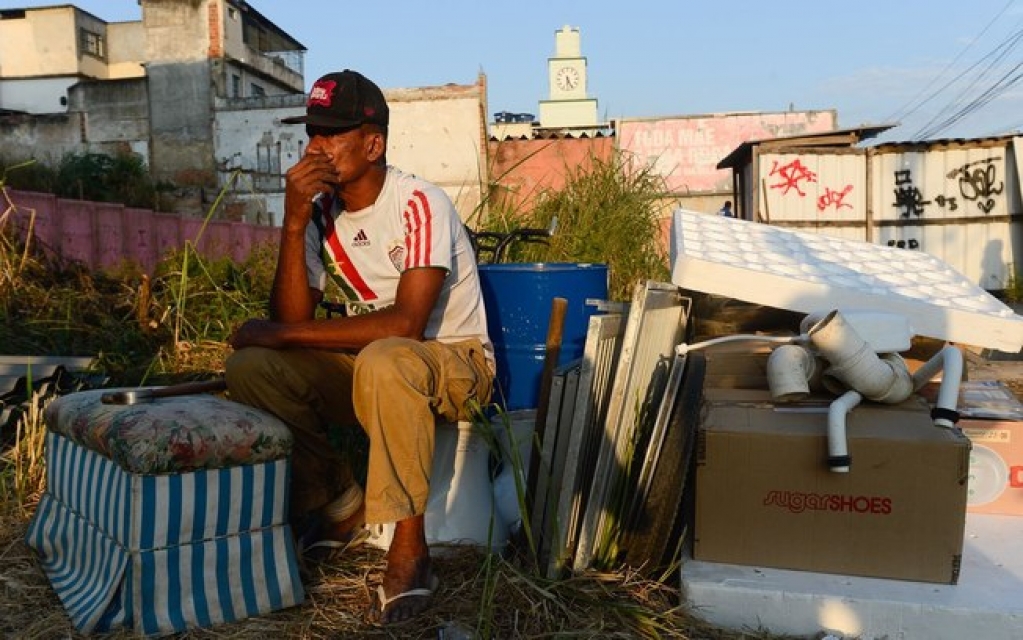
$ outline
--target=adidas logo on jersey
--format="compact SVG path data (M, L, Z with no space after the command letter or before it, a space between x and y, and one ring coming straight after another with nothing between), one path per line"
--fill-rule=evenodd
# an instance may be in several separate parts
M360 229L354 237L352 243L353 246L358 247L365 247L371 244L369 239L367 235L364 230Z

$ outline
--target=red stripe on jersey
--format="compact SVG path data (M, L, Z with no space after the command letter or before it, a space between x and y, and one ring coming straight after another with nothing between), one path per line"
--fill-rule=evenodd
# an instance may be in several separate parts
M369 301L378 299L378 294L369 287L348 257L343 245L338 239L332 215L324 215L325 229L325 241L334 260L335 264L339 266L342 276L357 293L361 301Z
M422 191L416 190L408 202L404 213L406 226L406 247L407 251L405 268L431 264L432 232L432 214L427 196Z

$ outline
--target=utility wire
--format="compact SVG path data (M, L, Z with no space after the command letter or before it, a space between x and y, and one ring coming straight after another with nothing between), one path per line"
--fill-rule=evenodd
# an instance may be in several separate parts
M921 129L925 129L951 109L956 108L975 87L987 78L988 74L998 65L1018 42L1023 32L1022 30L1016 32L1007 39L1000 43L997 47L961 73L956 79L957 81L982 63L987 61L987 65L978 74L973 74L970 83L940 111L933 116Z
M1018 79L1012 79L1012 74L1019 66L1018 64L982 92L980 96L971 100L961 107L971 93L993 73L995 69L1023 40L1023 29L1019 29L967 70L957 76L956 81L985 61L987 65L944 107L922 126L911 139L918 140L929 138L944 130L981 107L1016 83ZM953 115L947 115L954 110Z
M927 129L923 129L915 136L914 140L928 139L949 128L969 115L975 112L1023 80L1023 62L1020 62L1004 75L993 85L956 112Z
M987 24L978 35L967 44L959 53L940 73L936 75L912 98L895 112L885 118L882 122L895 122L900 121L916 112L943 91L958 80L965 72L961 73L950 80L916 105L912 104L954 66L990 29L1015 2L1015 0L1010 0Z

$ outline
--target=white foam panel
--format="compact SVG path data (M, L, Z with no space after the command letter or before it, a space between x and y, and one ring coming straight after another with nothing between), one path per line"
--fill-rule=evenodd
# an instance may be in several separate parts
M683 288L798 312L863 309L900 313L908 318L915 335L1016 353L1023 347L1023 317L941 260L924 252L888 247L775 227L769 225L678 209L673 213L671 243L672 282Z

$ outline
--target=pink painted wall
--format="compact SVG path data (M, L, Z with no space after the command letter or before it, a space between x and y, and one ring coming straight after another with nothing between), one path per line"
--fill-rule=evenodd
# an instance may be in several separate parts
M91 268L105 269L115 267L125 260L137 263L148 273L152 273L158 261L169 252L183 247L186 241L192 241L201 255L210 258L229 256L237 262L244 261L255 246L264 243L277 243L279 228L222 220L210 220L202 231L204 219L175 214L157 213L147 209L131 208L116 204L61 199L52 195L11 190L7 192L12 208L2 205L7 212L5 221L25 233L31 225L34 240L55 256L79 261Z
M595 158L606 160L611 158L614 142L613 137L601 138L568 138L490 141L489 145L491 182L499 185L499 191L491 196L498 202L502 202L514 211L520 211L530 206L535 199L546 190L559 190L564 187L568 173L585 166Z
M656 172L664 177L670 191L678 195L705 192L723 193L732 190L732 170L718 170L715 165L744 142L831 131L836 128L837 118L835 110L822 111L798 111L771 113L735 113L642 120L623 120L617 126L618 147L635 155L637 159L651 164Z

